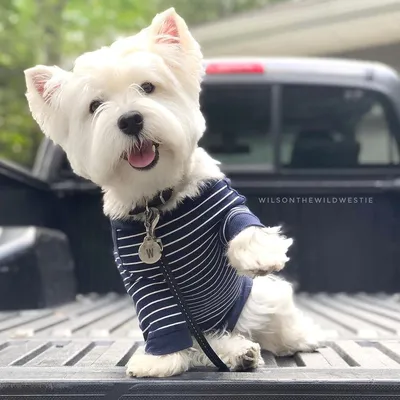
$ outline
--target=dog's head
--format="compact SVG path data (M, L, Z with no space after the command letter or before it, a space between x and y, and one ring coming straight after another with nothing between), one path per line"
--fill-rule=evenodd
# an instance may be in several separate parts
M27 96L31 112L45 134L64 149L75 172L106 189L128 185L144 196L151 194L166 187L175 185L181 178L190 162L190 158L205 128L205 123L199 108L200 83L203 75L202 56L199 45L192 37L183 19L177 15L173 8L155 16L150 26L134 36L120 39L108 47L84 54L77 58L74 68L71 72L55 67L37 66L26 71Z

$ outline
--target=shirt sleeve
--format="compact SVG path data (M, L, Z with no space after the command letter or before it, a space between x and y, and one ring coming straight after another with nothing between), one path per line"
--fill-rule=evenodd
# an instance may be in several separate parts
M166 282L162 280L152 280L140 277L135 279L129 271L125 270L121 263L117 253L115 254L117 267L121 275L126 290L134 302L139 324L141 330L146 344L145 349L146 353L154 355L162 355L177 352L189 348L193 346L193 341L185 319L181 312L172 295Z
M232 240L235 236L248 227L253 226L265 227L260 221L258 217L253 214L245 204L237 206L233 208L227 213L222 222L221 231L221 235L223 243L226 244Z
M162 355L177 352L192 347L193 345L192 337L183 314L177 304L166 282L161 279L152 279L140 278L135 280L130 280L126 287L128 293L134 301L135 306L140 328L144 337L146 344L146 353L154 355Z
M150 332L146 341L146 345L145 349L146 353L154 355L163 355L170 354L187 349L193 346L193 341L189 330L185 322L181 321L181 325L173 327L164 331L155 331Z

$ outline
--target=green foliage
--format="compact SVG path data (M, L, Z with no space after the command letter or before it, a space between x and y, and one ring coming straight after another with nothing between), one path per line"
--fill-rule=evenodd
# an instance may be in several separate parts
M80 53L109 43L119 34L132 34L148 24L155 13L172 6L191 24L195 24L218 19L233 13L265 5L272 0L89 0L0 0L0 157L13 160L28 167L32 165L42 135L30 115L24 95L25 89L23 70L37 64L70 66L71 61Z

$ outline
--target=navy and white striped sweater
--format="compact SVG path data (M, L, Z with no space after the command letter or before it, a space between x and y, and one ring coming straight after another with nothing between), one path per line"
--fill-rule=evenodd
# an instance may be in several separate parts
M156 236L162 240L163 252L194 318L204 332L224 328L232 330L250 293L252 282L251 278L239 276L229 264L226 255L227 243L237 234L248 226L263 226L258 219L245 205L246 199L231 188L227 178L217 181L210 181L199 196L193 199L187 198L175 210L162 214L155 231ZM146 344L146 352L155 355L170 354L193 346L191 334L157 263L152 265L143 263L138 257L138 249L145 236L144 222L136 221L122 221L112 220L114 250L117 266L129 295L133 298L139 322Z

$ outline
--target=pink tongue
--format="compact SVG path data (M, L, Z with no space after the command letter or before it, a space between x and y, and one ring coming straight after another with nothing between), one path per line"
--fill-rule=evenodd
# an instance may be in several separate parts
M142 144L140 149L135 148L135 149L131 151L128 155L128 161L131 166L138 168L142 168L146 167L151 164L154 160L156 155L153 149L153 144L151 141L147 141Z

